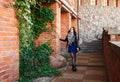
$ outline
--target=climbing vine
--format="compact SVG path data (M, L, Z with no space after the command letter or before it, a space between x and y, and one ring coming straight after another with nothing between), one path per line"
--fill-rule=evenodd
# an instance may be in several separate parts
M18 20L19 20L20 39L20 77L19 81L22 82L32 82L33 79L38 77L41 76L45 76L58 75L59 73L59 71L58 71L54 68L49 65L50 63L49 56L53 51L53 49L49 46L50 42L50 41L47 42L38 47L37 48L34 44L34 40L44 31L48 31L50 29L46 28L46 26L49 21L51 24L54 19L54 14L53 10L45 7L44 5L53 3L55 1L51 0L16 0L15 2L16 4Z

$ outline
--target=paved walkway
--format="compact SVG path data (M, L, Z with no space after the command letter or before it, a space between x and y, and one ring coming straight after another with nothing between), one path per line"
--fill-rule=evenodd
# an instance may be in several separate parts
M67 66L69 67L64 71L62 75L55 78L55 80L54 78L52 82L108 82L106 71L105 67L105 63L103 54L99 53L81 53L77 55L77 69L78 69L76 72L72 72L71 70L71 66Z

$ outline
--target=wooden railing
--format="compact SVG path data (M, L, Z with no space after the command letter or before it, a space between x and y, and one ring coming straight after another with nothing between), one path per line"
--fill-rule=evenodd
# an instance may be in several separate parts
M108 73L109 82L120 82L120 41L110 41L111 39L110 40L110 35L108 35L107 31L104 30L103 35L103 45L104 53L106 64L107 73Z

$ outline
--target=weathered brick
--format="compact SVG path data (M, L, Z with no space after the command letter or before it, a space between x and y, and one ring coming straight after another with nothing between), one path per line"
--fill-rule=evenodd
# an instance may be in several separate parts
M9 61L11 58L10 56L5 56L7 57L3 57L3 60Z
M8 75L3 76L3 79L5 79L9 78L10 74L6 74Z
M19 37L15 36L10 37L12 36L8 36L4 37L6 36L1 36L0 39L0 41L18 41L19 39Z
M1 65L0 70L5 70L9 69L9 66L7 65L3 66L2 67Z
M9 21L11 19L7 17L0 16L0 19L3 21ZM0 12L0 14L1 14L1 13Z
M5 10L4 8L1 8L1 7L0 8L1 10L0 10L0 16L5 16L9 14ZM1 12L2 11L2 12Z
M1 21L0 22L0 26L6 27L10 26L8 27L15 27L19 25L17 24L8 22L7 20L7 22Z
M9 77L10 78L5 79L4 82L16 82L14 81Z
M5 31L0 31L0 35L3 36L18 36L18 33L9 32Z
M7 47L3 46L4 47L0 47L1 52L3 49L3 51L7 50L11 50L18 49L20 47L18 46L5 46Z
M4 66L5 64L6 63L2 61L1 63L0 61L0 66Z
M5 73L5 71L1 71L0 74L0 76L3 76Z
M0 57L1 59L4 55L5 54L8 52L4 51L0 51L1 56Z
M18 21L16 17L16 13L14 8L10 7L9 3L13 1L14 0L1 0L0 3L0 47L1 45L0 50L0 82L15 82L15 79L16 81L19 77L18 78L19 72L19 36ZM14 74L15 71L17 76L13 76ZM14 63L15 61L15 65L13 65ZM12 69L15 68L15 70Z
M9 46L18 45L18 42L12 41L1 41L0 44L0 46Z
M19 31L18 28L14 27L9 27L11 26L7 27L9 26L5 27L0 27L0 31L4 31L16 33Z
M0 81L2 82L3 78L4 77L0 77Z

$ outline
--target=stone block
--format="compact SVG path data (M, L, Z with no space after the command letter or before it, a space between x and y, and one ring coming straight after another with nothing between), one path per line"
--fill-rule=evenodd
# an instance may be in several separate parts
M56 56L50 56L50 65L56 68L60 68L66 66L67 65L67 61L66 60L63 56L59 55L54 55Z

